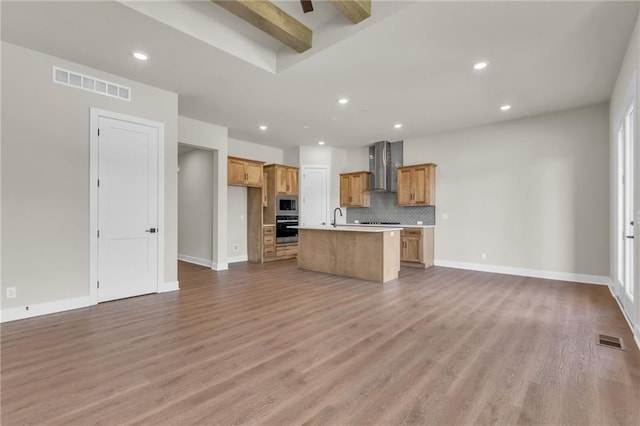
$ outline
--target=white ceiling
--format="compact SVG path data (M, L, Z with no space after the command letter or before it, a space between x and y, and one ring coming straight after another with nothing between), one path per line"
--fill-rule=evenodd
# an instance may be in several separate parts
M314 1L319 17L313 18L314 46L309 53L299 55L251 29L239 29L237 19L214 3L202 2L190 7L216 16L217 22L226 22L238 35L262 47L241 46L233 53L199 34L193 34L188 25L173 22L168 25L118 2L2 2L2 36L3 40L179 93L179 114L228 127L230 137L278 147L314 145L322 138L329 146L360 147L382 139L399 140L581 106L608 100L639 10L638 2L373 2L372 17L355 27L328 6ZM276 73L243 58L241 53L264 48L264 57L274 54ZM151 60L145 64L136 63L129 55L134 48L150 52ZM480 73L471 69L474 62L482 59L490 60L490 66ZM278 4L307 20L297 11L298 2ZM514 106L506 114L497 108L506 102ZM346 105L339 105L336 100L343 95L352 100ZM392 129L395 121L405 124L401 130ZM260 123L270 126L266 133L258 129Z

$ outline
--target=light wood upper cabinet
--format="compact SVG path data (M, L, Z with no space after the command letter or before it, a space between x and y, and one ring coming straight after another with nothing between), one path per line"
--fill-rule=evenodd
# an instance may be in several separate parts
M435 205L435 171L436 165L432 163L424 164L402 167L397 168L398 176L397 203L402 206L423 205Z
M263 184L263 162L246 162L247 184L248 186L252 186L261 187Z
M276 190L276 195L298 195L298 168L288 166L278 165L274 165L275 170Z
M256 187L262 187L263 183L263 162L233 157L228 157L228 185Z
M369 178L371 173L362 171L353 173L341 174L340 177L340 205L344 207L370 207Z

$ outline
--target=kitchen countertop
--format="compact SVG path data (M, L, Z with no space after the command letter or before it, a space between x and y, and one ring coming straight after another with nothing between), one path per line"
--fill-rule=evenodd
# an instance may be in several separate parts
M358 225L338 225L338 227L317 227L295 226L290 226L289 228L304 230L340 231L363 232L375 233L391 231L402 231L403 228L399 226L389 225L382 226L368 225Z
M392 225L384 224L360 224L348 223L346 224L338 224L338 227L348 226L351 227L381 227L390 228L388 227L397 228L432 228L436 225L425 225L403 224Z

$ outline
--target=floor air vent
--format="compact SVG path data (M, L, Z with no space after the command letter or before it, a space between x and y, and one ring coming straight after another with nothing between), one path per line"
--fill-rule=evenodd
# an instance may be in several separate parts
M53 82L64 85L81 89L103 95L129 101L131 100L131 88L118 84L64 69L53 66Z
M597 334L597 344L603 346L609 347L622 350L625 350L624 343L622 338L610 336L602 334Z

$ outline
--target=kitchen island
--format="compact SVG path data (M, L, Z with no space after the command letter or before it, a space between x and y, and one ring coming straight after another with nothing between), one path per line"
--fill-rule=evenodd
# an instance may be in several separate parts
M388 228L360 226L340 226L336 228L314 227L303 227L298 228L298 268L379 282L386 282L397 278L400 267L400 234L402 228Z

